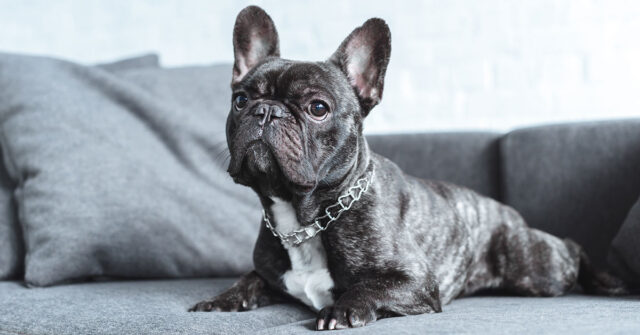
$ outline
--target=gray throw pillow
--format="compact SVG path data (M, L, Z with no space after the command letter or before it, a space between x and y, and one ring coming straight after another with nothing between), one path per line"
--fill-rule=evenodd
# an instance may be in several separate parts
M613 241L608 257L608 262L617 274L626 281L640 286L640 198L629 212L623 224Z
M15 186L8 175L4 164L0 164L0 280L17 278L23 274L24 249L22 233L17 221L16 214L16 207L12 197ZM150 54L121 60L111 63L101 64L97 67L116 73L127 70L143 68L148 68L159 67L158 56Z
M251 250L256 237L260 214L258 201L251 190L234 184L226 173L226 147L224 125L229 105L230 66L130 70L116 75L101 68L87 67L53 59L0 54L0 129L6 168L16 187L16 201L25 238L25 279L28 285L42 286L99 276L134 277L235 276L251 268Z
M113 62L98 64L95 66L114 73L131 70L149 68L159 68L159 57L155 54L147 54L143 55L119 60Z

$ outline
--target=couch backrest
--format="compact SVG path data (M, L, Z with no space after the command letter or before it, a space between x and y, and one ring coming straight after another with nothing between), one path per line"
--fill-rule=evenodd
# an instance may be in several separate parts
M570 237L585 247L596 265L605 266L606 255L611 241L617 232L631 206L638 198L640 191L640 119L614 121L579 123L536 127L517 130L505 135L500 142L502 200L519 211L531 226L561 237Z
M386 135L376 135L367 137L371 149L393 161L408 174L427 179L443 180L471 188L483 194L499 200L499 163L498 159L500 134L480 132L467 132L465 133L433 133Z
M438 133L379 135L368 136L368 142L372 150L396 162L406 173L423 178L449 181L470 188L508 204L520 212L530 226L553 234L560 237L569 237L584 246L596 265L606 267L606 257L610 244L631 207L640 195L640 119L578 123L533 127L517 130L504 135L477 132L459 133Z

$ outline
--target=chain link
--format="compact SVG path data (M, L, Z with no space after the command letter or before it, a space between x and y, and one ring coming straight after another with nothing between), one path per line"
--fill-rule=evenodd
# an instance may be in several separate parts
M369 178L365 177L357 180L354 185L349 188L346 193L342 195L338 198L337 202L325 208L324 215L315 218L312 223L286 234L280 233L272 224L265 210L263 208L263 220L266 226L272 233L276 237L280 238L283 245L287 245L296 246L314 237L319 233L327 229L331 223L339 219L342 213L350 209L362 196L368 189L373 180L375 169L374 167ZM338 211L333 212L336 208Z

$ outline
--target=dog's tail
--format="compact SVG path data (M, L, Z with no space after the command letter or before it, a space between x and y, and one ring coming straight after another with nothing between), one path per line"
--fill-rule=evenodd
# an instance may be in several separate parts
M584 249L575 242L569 239L565 239L565 241L570 247L574 251L579 254L579 269L577 281L578 283L586 294L610 296L617 296L633 294L632 290L620 279L608 272L599 270L594 267Z

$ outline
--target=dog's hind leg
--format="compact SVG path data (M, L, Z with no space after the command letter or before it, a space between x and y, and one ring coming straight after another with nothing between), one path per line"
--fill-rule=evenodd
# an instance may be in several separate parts
M519 294L529 296L558 296L566 293L574 287L577 282L580 268L580 250L576 243L570 244L561 239L541 231L524 226L520 227L509 227L503 226L495 232L492 241L491 252L494 274L502 278L502 287L507 290Z

